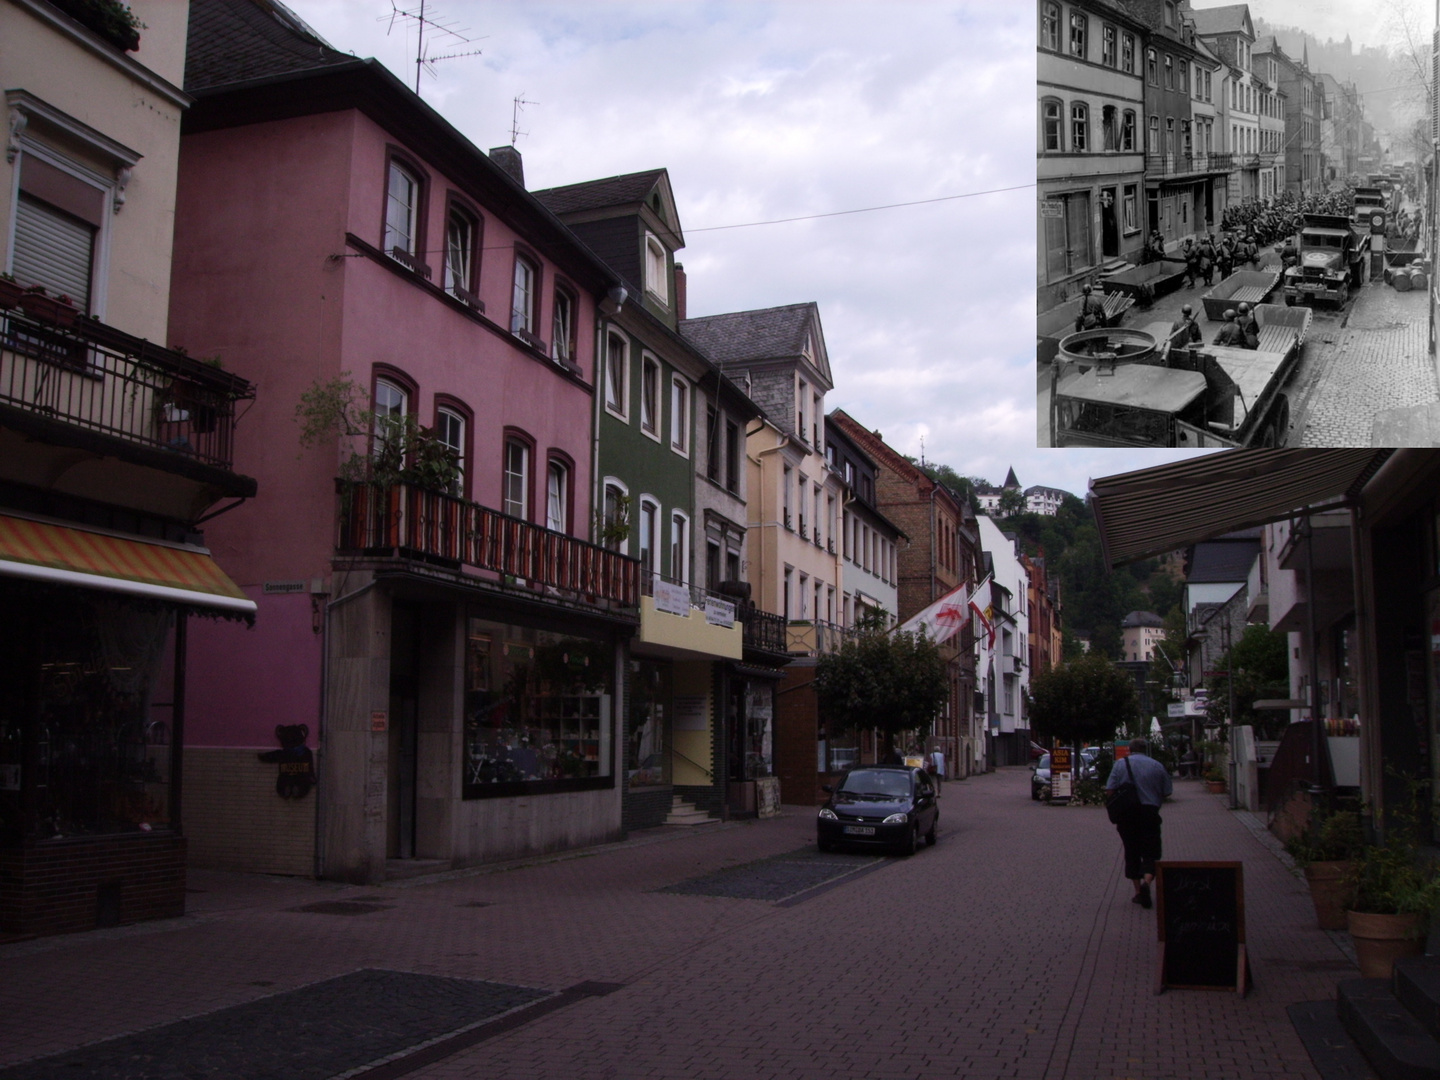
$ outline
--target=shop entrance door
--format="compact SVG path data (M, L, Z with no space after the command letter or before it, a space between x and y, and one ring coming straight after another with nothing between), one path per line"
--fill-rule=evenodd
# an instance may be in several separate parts
M1118 257L1120 250L1120 242L1116 211L1116 200L1117 192L1113 187L1102 190L1100 201L1102 209L1102 250L1104 257L1108 259Z
M415 609L396 604L392 610L387 785L387 858L412 859L415 855L416 819L417 722L419 676Z

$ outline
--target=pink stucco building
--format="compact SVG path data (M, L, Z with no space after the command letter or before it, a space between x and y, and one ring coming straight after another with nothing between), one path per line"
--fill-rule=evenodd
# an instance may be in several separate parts
M185 117L180 158L169 338L264 388L246 416L235 468L259 480L266 497L236 506L206 525L211 550L260 609L254 629L201 625L192 634L187 792L192 863L372 881L419 866L457 865L611 838L621 829L612 720L623 643L636 623L638 576L634 561L587 543L591 533L595 331L601 308L620 299L619 280L523 188L517 154L479 151L379 64L335 52L280 9L236 0L195 0L184 88L198 100ZM456 451L462 475L450 494L337 482L345 462L363 467L369 453L365 436L302 447L296 411L307 391L340 379L356 384L358 407L415 419ZM314 794L276 779L306 775L308 747L319 771ZM277 728L296 743L285 762L259 758L279 748Z

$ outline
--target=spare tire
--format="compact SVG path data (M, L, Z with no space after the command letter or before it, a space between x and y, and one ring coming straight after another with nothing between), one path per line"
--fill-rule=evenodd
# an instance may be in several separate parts
M1370 223L1373 228L1379 228L1384 226L1385 220L1384 214L1379 212L1371 214Z

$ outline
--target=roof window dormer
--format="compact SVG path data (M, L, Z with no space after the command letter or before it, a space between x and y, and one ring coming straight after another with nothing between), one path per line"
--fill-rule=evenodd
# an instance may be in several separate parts
M668 269L667 252L663 244L652 234L647 232L645 236L644 266L646 293L662 304L669 307Z

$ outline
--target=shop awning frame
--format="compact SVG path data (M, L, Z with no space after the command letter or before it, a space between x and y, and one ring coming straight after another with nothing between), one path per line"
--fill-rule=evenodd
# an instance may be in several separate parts
M42 519L0 513L0 576L63 586L97 590L215 611L221 615L253 619L258 606L219 568L206 548L139 538Z
M1352 504L1359 492L1393 452L1389 449L1236 449L1198 457L1177 463L1091 480L1090 495L1106 566L1115 567L1185 547L1226 533Z

